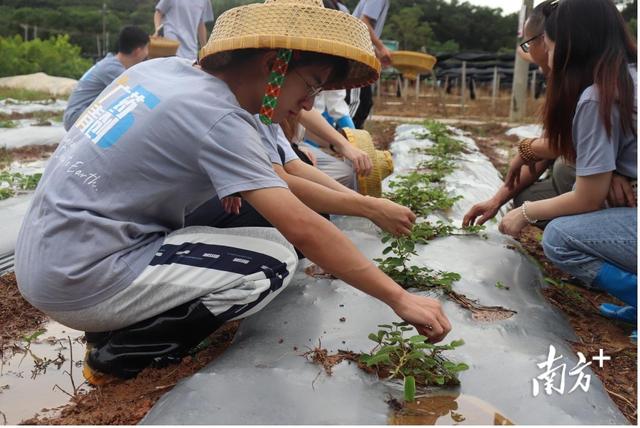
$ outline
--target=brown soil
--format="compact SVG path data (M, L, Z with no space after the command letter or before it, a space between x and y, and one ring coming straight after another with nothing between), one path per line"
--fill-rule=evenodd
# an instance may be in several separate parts
M475 321L482 322L494 322L510 318L518 312L499 306L486 306L482 305L477 302L470 299L464 295L452 291L447 293L447 296L452 300L465 309L471 312L472 317Z
M159 369L154 368L146 369L135 378L127 381L118 382L94 388L88 392L79 394L72 398L71 402L59 409L59 416L52 417L38 416L22 422L22 424L35 425L131 425L138 424L160 397L172 389L180 380L196 373L222 353L231 343L240 322L233 322L225 325L208 338L208 346L193 356L186 357L180 364Z
M110 384L92 389L87 392L81 392L74 396L66 406L46 412L46 416L36 416L21 423L32 425L82 425L86 424L111 425L133 425L139 422L163 394L171 390L179 380L194 374L222 353L231 343L240 322L233 322L225 325L208 338L207 347L192 357L186 357L180 364L160 369L147 369L134 379ZM14 274L10 273L0 277L0 355L11 346L13 342L45 325L48 320L47 316L33 307L23 299L17 288Z
M15 278L15 274L11 273L0 276L0 357L4 349L14 341L21 339L23 335L27 334L36 330L48 321L47 316L26 302L17 289Z
M374 145L378 150L388 150L395 137L395 132L396 128L399 124L398 122L390 121L376 121L370 120L365 122L364 129L370 133L372 137Z
M479 90L477 100L466 99L464 109L461 103L461 97L457 94L448 95L430 88L423 89L418 100L415 96L415 92L411 90L409 95L406 99L386 94L380 97L374 97L374 106L371 114L383 116L397 116L414 118L418 117L431 119L436 118L448 118L453 117L461 119L476 119L490 121L507 121L509 117L510 97L507 91L502 92L496 100L495 109L489 91ZM534 100L530 98L527 105L528 121L534 122L538 113L544 99Z
M49 159L57 147L57 143L52 145L31 145L13 149L8 149L5 147L0 147L0 170L10 165L12 161L23 162L28 162Z

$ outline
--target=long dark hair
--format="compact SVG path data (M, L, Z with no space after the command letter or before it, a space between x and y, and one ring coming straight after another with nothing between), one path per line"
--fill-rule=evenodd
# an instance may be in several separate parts
M545 130L549 139L550 147L558 154L573 162L576 157L572 136L572 124L580 95L588 87L595 84L598 90L600 106L600 116L610 137L613 127L618 125L612 123L612 110L617 102L620 113L620 125L624 133L636 135L634 124L634 85L628 69L630 63L637 63L637 47L630 34L624 19L611 0L561 0L548 3L545 8L545 36L556 42L551 73L548 83L547 97L543 112Z

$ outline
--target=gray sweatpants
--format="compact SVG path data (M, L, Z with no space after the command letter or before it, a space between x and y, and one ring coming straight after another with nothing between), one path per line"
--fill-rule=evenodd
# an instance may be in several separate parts
M294 248L276 229L259 227L222 229L202 226L194 226L175 231L166 237L162 246L149 265L129 286L119 293L93 307L77 311L49 312L50 317L69 327L86 332L102 332L124 328L198 298L214 316L225 321L240 319L251 315L262 309L288 285L295 271L298 261Z

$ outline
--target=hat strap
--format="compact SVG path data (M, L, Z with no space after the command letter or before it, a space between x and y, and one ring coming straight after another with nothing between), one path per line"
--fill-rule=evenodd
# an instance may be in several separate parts
M259 115L261 122L267 125L271 125L274 112L277 106L281 88L284 83L285 78L292 55L292 49L279 49L277 55L276 60L273 65L270 73L265 93Z

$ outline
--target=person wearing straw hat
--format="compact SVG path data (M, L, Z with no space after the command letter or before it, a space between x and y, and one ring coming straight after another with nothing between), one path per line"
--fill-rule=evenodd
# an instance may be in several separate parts
M135 26L127 26L122 28L119 34L117 44L117 51L115 55L110 53L91 68L81 77L69 98L63 117L64 128L68 131L82 113L111 82L127 69L148 58L150 38L147 33Z
M266 124L277 123L310 107L319 90L356 87L370 83L379 77L379 64L373 53L365 26L351 16L323 8L319 0L268 0L232 9L219 16L210 38L201 51L198 66L177 57L149 60L129 69L104 90L62 140L48 164L21 227L16 248L16 273L19 289L26 300L62 324L86 332L87 348L83 373L89 383L100 384L118 378L133 378L145 367L176 362L226 321L244 318L262 309L288 285L298 264L294 245L320 266L347 283L388 304L401 317L434 342L442 340L452 328L438 300L409 293L374 266L336 227L300 202L274 172L256 129L254 113ZM184 216L215 195L219 198L239 194L276 228L240 228L184 227Z

